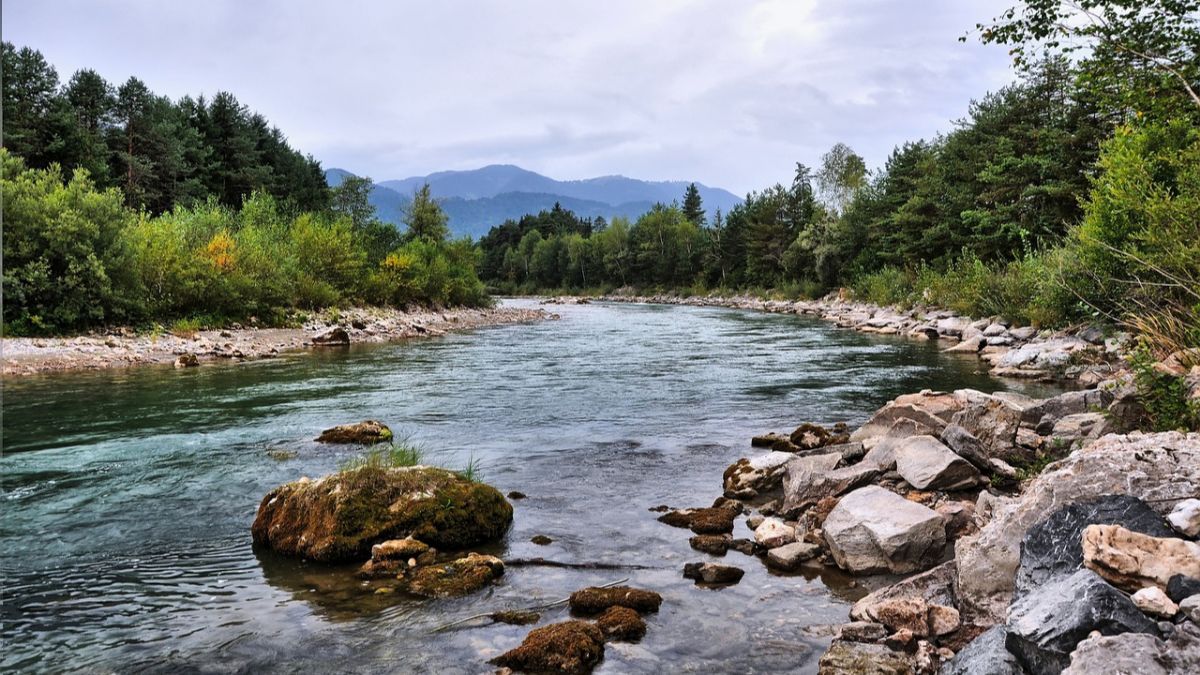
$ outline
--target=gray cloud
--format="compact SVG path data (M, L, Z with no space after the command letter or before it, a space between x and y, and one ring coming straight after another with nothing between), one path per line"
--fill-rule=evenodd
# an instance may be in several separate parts
M877 166L897 143L946 131L974 99L1012 79L1004 50L956 40L975 23L997 14L1008 2L940 0L656 0L465 2L344 2L210 0L199 4L135 0L11 0L3 4L5 39L42 50L64 79L80 67L92 67L114 82L135 74L159 92L174 96L229 90L282 128L296 145L324 162L384 179L498 162L515 163L562 179L616 173L651 179L693 179L741 192L788 179L795 162L815 163L833 142L846 141Z

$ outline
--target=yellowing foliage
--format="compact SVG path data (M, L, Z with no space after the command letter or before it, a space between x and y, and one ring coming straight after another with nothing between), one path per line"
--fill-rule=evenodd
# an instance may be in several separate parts
M223 272L228 272L233 270L236 264L236 243L231 235L224 229L215 234L205 247L203 255L219 270Z

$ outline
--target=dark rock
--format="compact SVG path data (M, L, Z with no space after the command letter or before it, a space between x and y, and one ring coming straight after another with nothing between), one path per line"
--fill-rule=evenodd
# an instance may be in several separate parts
M655 512L664 513L671 510L668 505L662 504L664 505L659 505L649 508L648 511Z
M722 496L715 499L711 508L726 509L731 510L736 512L740 515L746 511L746 508L740 501Z
M533 544L545 546L553 543L553 539L545 535L534 535L530 540Z
M759 545L751 539L741 538L730 540L729 549L734 550L745 555L754 555L758 553L760 549Z
M659 521L673 526L690 528L695 534L728 534L733 532L735 519L740 515L740 511L727 508L698 508L671 511L658 518Z
M516 500L525 499L527 495L522 492L513 490L515 491L510 491L507 495L507 499Z
M699 583L714 584L736 584L744 575L744 570L734 566L715 563L702 563L698 562L685 564L683 572L684 578L693 579Z
M780 441L789 441L788 437L780 434L772 433L761 435L752 437L751 442L751 447L770 448Z
M366 322L361 319L354 319L350 321L353 329L360 330L364 330L367 326Z
M915 652L916 647L917 637L911 630L905 629L900 629L885 638L883 644L894 650L911 653Z
M324 430L315 440L322 443L345 444L356 444L369 445L382 442L387 442L393 440L393 434L389 427L381 422L374 420L367 420L362 422L337 426Z
M312 344L315 346L346 346L350 344L350 339L349 335L345 329L339 326L335 326L324 331L312 337Z
M1082 532L1090 524L1119 524L1131 530L1152 536L1171 537L1174 533L1164 519L1143 501L1128 495L1111 495L1067 505L1051 514L1047 518L1029 529L1021 543L1020 565L1016 576L1014 597L1019 598L1056 577L1074 573L1083 565Z
M1178 574L1170 578L1167 585L1166 592L1169 598L1174 602L1179 603L1191 596L1200 594L1200 579L1186 576L1181 574Z
M520 646L493 659L489 663L519 671L546 673L558 673L574 675L588 673L603 659L604 647L604 635L599 627L587 621L573 620L537 628L530 632Z
M835 433L819 425L804 423L792 432L789 437L790 442L803 450L810 450L824 447L828 445L845 443L849 440L848 435Z
M572 593L569 600L570 608L574 611L585 614L596 614L615 606L627 607L641 613L658 611L662 601L661 595L655 592L623 586L605 588L589 587Z
M1060 419L1069 415L1097 411L1105 409L1112 403L1114 398L1112 392L1102 389L1087 390L1067 392L1063 394L1044 400L1022 411L1021 419L1024 424L1042 424L1048 422L1050 428Z
M1071 652L1094 630L1108 636L1129 632L1157 634L1156 624L1145 616L1125 594L1112 587L1091 570L1079 570L1073 574L1055 578L1015 601L1009 609L1006 646L1033 675L1058 674L1069 665Z
M445 564L420 566L416 568L406 580L408 592L416 596L443 598L464 596L478 591L504 574L504 565L501 560L493 556L471 553L466 557Z
M988 454L982 443L977 438L964 428L956 424L949 424L942 432L940 437L943 443L960 456L968 461L981 471L991 473L994 469L990 463Z
M940 669L939 675L1026 675L1026 671L1014 655L1007 650L1006 645L1007 630L1003 626L995 626L977 637Z
M523 610L503 610L492 613L488 616L496 622L512 625L529 625L535 623L540 620L541 616L538 612Z
M729 535L697 535L689 538L689 545L695 550L714 555L725 555L729 548L732 537Z
M1095 325L1091 325L1084 328L1077 333L1076 337L1095 345L1103 345L1105 340L1103 330Z
M613 606L606 610L596 621L596 625L600 628L605 640L633 642L639 640L645 635L647 628L646 624L637 611L623 606Z
M179 355L174 364L175 368L186 368L199 366L199 361L197 355L189 352Z

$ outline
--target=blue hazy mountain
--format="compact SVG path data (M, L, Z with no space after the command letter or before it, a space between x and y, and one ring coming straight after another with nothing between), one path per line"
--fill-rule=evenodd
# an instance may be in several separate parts
M473 171L448 171L376 183L370 198L381 220L399 224L405 207L416 189L427 182L447 213L451 230L455 236L480 237L492 227L510 219L552 208L557 203L583 217L604 217L625 216L634 220L657 202L681 201L688 181L645 181L619 176L607 176L582 180L560 181L511 165L491 165ZM725 212L742 200L726 190L696 184L706 210L711 214L717 207ZM350 173L340 169L328 169L325 176L332 187Z

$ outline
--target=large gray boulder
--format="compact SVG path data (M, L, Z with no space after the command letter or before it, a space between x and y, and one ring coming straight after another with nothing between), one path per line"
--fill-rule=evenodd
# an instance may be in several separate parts
M1177 627L1166 641L1146 633L1128 633L1110 636L1103 635L1090 637L1079 644L1071 655L1070 664L1062 675L1093 675L1097 673L1135 673L1139 675L1190 675L1200 672L1200 628L1185 622Z
M783 482L784 491L783 512L787 513L814 503L823 498L837 496L868 483L881 472L874 464L861 463L838 469L833 469L841 459L841 454L828 454L797 458L788 464Z
M943 553L946 541L944 519L933 510L877 486L868 486L850 492L841 499L825 520L823 533L835 562L842 568L855 573L909 573L926 569L936 563Z
M996 626L981 634L959 652L939 670L939 675L1025 675L1026 671L1014 655L1008 651L1006 646L1007 630L1002 626Z
M1012 599L1020 556L1020 543L1028 530L1062 505L1112 494L1128 494L1141 498L1161 514L1168 513L1177 502L1200 493L1200 434L1166 433L1150 434L1133 433L1126 436L1106 436L1052 465L1042 475L1031 481L1019 499L998 503L991 519L976 536L959 538L956 548L960 608L976 623L993 624L1001 622Z
M949 423L960 427L980 441L989 459L995 457L1010 463L1024 459L1027 452L1017 447L1016 437L1020 426L1023 409L1018 405L1001 397L983 394L969 390L955 392L967 402L963 409L956 413Z
M994 468L990 456L980 440L964 428L956 424L949 424L941 433L940 440L956 454L970 462L977 468L985 472L993 472Z
M911 420L927 428L934 429L934 434L939 433L947 422L924 408L910 403L901 404L893 402L880 409L867 423L852 433L849 441L860 441L866 444L872 439L885 435L895 422L902 419Z
M1071 652L1095 630L1106 636L1130 632L1157 634L1156 623L1147 618L1125 594L1112 587L1090 570L1080 570L1071 575L1057 579L1015 602L1009 609L1006 646L1033 675L1058 675L1069 665Z
M1172 536L1172 532L1162 517L1143 501L1130 495L1107 495L1099 498L1069 504L1054 512L1028 530L1021 544L1020 566L1015 580L1014 597L1021 597L1035 590L1054 578L1071 574L1080 569L1084 562L1082 540L1084 529L1093 524L1120 524L1134 531L1155 536Z
M905 480L914 487L921 490L960 490L976 486L980 483L981 475L975 466L955 453L933 436L915 436L907 439L898 446L895 451L896 469Z
M881 471L889 471L895 468L895 450L903 441L914 436L927 435L935 435L939 433L938 429L912 419L904 418L895 421L881 436L871 437L864 440L863 445L868 449L860 463L875 466Z
M1113 394L1105 389L1093 389L1068 392L1042 401L1025 409L1022 413L1022 422L1050 429L1054 423L1068 415L1102 411L1113 402Z

